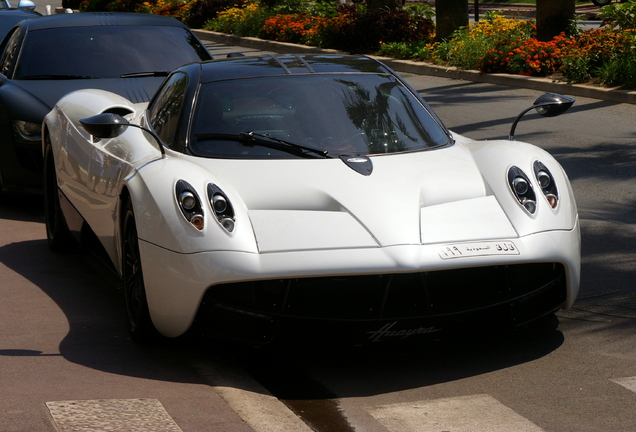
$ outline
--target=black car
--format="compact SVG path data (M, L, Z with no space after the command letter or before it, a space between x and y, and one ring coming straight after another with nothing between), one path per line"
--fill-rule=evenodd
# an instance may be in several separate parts
M202 44L190 30L176 19L146 14L124 13L83 13L79 14L63 14L22 21L7 34L0 47L2 54L0 60L0 190L39 190L41 186L41 125L45 116L62 96L72 91L84 88L96 88L119 94L134 102L147 102L170 72L181 65L195 61L210 60L211 56Z
M35 11L18 9L12 9L4 8L0 7L0 38L4 38L11 29L19 22L23 20L42 16ZM0 2L0 6L4 3Z

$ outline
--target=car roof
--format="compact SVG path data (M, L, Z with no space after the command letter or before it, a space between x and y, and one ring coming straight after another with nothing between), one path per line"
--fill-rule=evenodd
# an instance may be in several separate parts
M326 55L322 54L304 55L286 54L288 55L271 55L248 57L234 57L200 63L201 67L201 75L200 82L208 82L234 78L281 75L316 73L359 73L392 74L392 71L379 62L366 56L350 55Z
M173 18L150 14L118 12L82 12L84 13L61 14L39 17L38 19L25 21L22 25L28 28L29 31L58 28L97 26L162 26L185 27L181 22Z
M41 15L34 11L25 10L21 9L0 9L0 17L23 17L23 19L35 17L40 17Z

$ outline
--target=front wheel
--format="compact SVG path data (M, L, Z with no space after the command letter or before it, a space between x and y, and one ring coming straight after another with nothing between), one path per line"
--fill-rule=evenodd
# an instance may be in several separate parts
M592 0L592 3L597 6L602 7L600 6L605 6L611 3L613 1L611 0Z
M132 339L141 343L151 342L157 338L158 334L151 320L147 300L142 270L138 238L134 213L132 205L129 201L124 207L122 254L122 277L129 333Z
M54 161L52 148L49 144L46 148L44 163L44 175L43 179L44 187L44 200L45 222L48 246L53 252L67 252L73 250L76 244L69 229L63 213L60 206L60 201L57 182L57 176Z

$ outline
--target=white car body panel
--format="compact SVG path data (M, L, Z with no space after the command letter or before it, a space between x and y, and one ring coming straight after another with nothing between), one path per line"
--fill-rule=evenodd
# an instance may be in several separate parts
M552 156L535 146L515 141L476 141L454 134L455 144L446 148L413 153L372 156L373 176L361 176L338 159L230 160L197 158L167 150L164 158L151 136L132 127L119 137L94 142L78 123L83 118L113 108L128 109L131 122L140 123L146 104L135 105L112 93L86 89L65 96L45 119L57 167L59 188L91 227L120 272L119 218L120 194L125 187L130 195L137 220L145 284L153 288L146 293L153 323L164 336L179 336L190 327L205 291L212 285L230 282L293 277L395 273L535 262L556 262L565 265L567 281L567 298L563 307L570 307L577 295L580 275L580 235L576 205L566 174ZM205 193L208 183L214 183L226 193L236 212L236 229L229 234L209 215L202 230L197 230L182 217L174 195L175 183L184 179L198 191L208 215L213 214ZM511 161L529 174L536 159L546 164L559 186L560 202L554 210L538 191L536 213L532 216L517 203L505 177Z

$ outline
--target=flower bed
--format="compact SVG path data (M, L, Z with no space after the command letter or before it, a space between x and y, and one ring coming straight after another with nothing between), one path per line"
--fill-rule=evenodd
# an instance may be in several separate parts
M342 5L332 0L305 1L301 0L287 0L272 6L265 2L274 0L251 0L247 3L236 3L232 0L146 0L84 0L81 6L84 10L129 10L173 16L189 25L219 32L315 46L357 53L366 53L405 59L419 60L466 69L478 70L483 73L505 73L538 76L550 76L572 83L594 83L636 90L636 30L636 0L612 4L601 9L601 17L616 24L592 30L579 31L574 21L568 34L562 33L547 43L536 40L536 27L534 21L510 19L493 13L486 14L483 19L467 28L460 29L442 43L434 42L433 8L425 5L409 5L400 10L385 10L369 12L363 4Z

